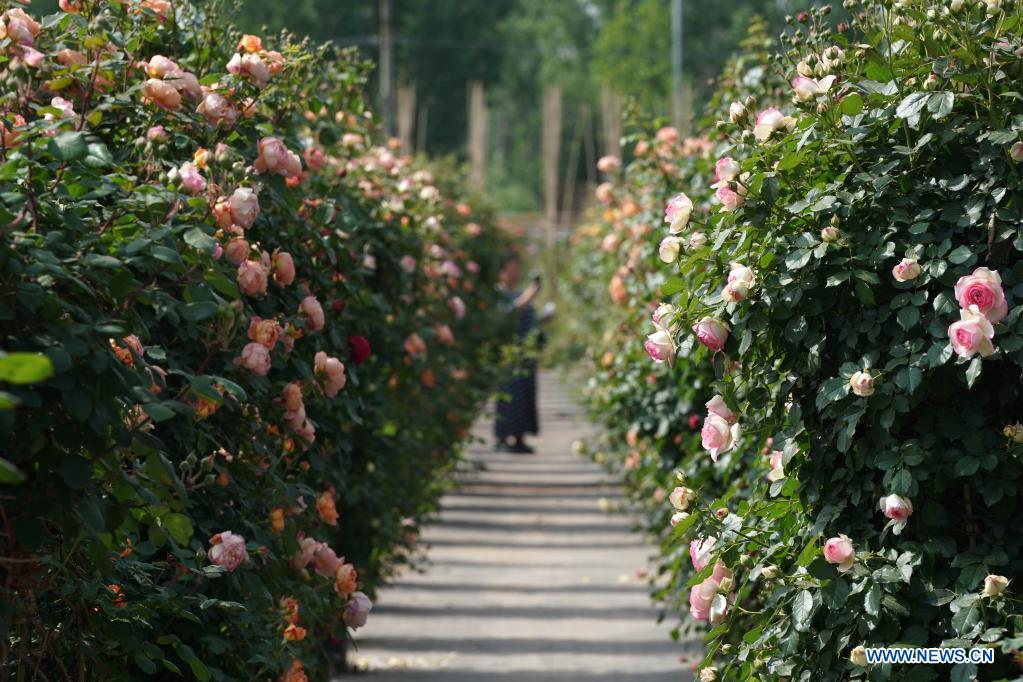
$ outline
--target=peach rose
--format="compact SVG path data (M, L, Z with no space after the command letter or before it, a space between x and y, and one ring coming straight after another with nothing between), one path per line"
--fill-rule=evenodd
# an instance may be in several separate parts
M680 486L674 488L672 492L668 495L668 499L673 508L679 511L686 511L690 503L695 496L695 491L687 487ZM658 489L658 491L663 497L663 490Z
M307 296L301 301L299 309L299 314L305 318L305 329L310 332L315 332L321 329L325 326L325 317L323 309L321 305L315 296Z
M253 165L258 173L273 173L287 177L296 177L302 173L301 161L297 154L288 150L282 141L273 137L263 137L258 144L258 155Z
M271 358L268 350L264 345L254 342L250 342L244 347L240 356L236 358L233 363L248 370L258 376L265 376L271 367Z
M228 98L221 94L214 92L208 92L203 97L197 109L197 113L203 115L212 127L232 127L237 120L239 113L233 106Z
M357 587L357 572L351 563L342 563L337 570L334 581L334 588L335 592L343 597L347 597L356 591Z
M151 77L143 86L141 92L143 101L149 103L153 103L163 109L171 111L179 109L181 105L181 96L177 89L165 81Z
M243 237L235 237L229 241L224 250L227 260L233 264L239 265L248 259L250 252L250 245Z
M279 286L287 286L293 283L296 275L295 266L292 257L289 253L278 250L275 250L272 260L274 282Z
M259 55L249 53L243 54L236 52L226 66L227 72L245 79L258 88L264 88L269 81L270 71L268 66Z
M319 351L314 357L314 373L321 377L324 381L323 389L326 397L334 397L346 384L346 371L345 366L339 359L332 357L328 357L325 352Z
M275 320L263 319L257 316L252 316L249 323L248 334L249 339L262 345L271 351L276 344L282 331L281 327Z
M335 504L334 494L330 490L322 492L317 498L316 503L317 512L321 519L330 526L337 526L339 516Z
M178 175L181 181L180 188L181 190L193 195L201 194L205 189L208 183L195 163L189 162L185 162L178 170Z
M269 269L262 261L250 260L245 260L239 265L237 273L237 282L242 293L251 296L261 296L266 293L269 274Z

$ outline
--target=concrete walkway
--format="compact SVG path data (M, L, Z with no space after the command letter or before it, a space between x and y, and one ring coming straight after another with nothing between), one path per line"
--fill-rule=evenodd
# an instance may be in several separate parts
M646 566L648 552L644 539L624 514L606 511L623 503L621 488L597 466L571 452L571 442L586 435L589 427L557 375L545 373L540 377L541 437L536 440L536 456L493 454L489 422L481 422L475 429L488 442L472 447L462 484L444 499L438 520L422 533L429 561L424 573L407 573L380 594L368 625L359 631L351 662L367 673L348 676L368 682L388 682L504 680L517 682L634 681L640 682L692 680L690 669L678 661L681 653L694 654L696 644L680 645L669 640L669 625L656 624L657 611L648 598L649 587L636 571Z

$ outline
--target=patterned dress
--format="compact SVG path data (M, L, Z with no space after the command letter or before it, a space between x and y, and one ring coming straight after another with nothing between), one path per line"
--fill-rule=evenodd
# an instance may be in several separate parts
M498 390L495 425L495 436L499 442L510 438L520 438L527 433L535 435L539 433L537 402L537 369L535 360L528 360L513 368L511 376L501 383ZM524 340L537 325L535 308L530 304L519 310L514 309L513 302L522 292L508 291L505 293L509 322L509 332L516 334L519 341Z

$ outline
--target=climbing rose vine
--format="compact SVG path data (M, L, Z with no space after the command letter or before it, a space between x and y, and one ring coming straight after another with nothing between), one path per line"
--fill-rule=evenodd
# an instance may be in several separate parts
M497 257L508 247L487 213L462 194L454 171L415 162L378 135L362 94L368 68L353 55L273 36L238 35L221 17L218 4L158 1L60 0L60 13L36 18L27 3L0 2L0 332L0 418L8 438L0 455L1 668L4 678L137 680L170 676L203 680L324 680L351 630L368 625L374 590L393 567L412 560L419 520L432 511L501 354L488 335L495 325Z

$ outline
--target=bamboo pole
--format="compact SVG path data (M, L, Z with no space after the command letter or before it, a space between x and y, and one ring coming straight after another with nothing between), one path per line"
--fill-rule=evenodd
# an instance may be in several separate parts
M488 126L488 113L485 96L485 88L481 81L475 80L468 83L468 117L469 127L468 134L470 169L470 184L476 191L482 191L485 185Z

